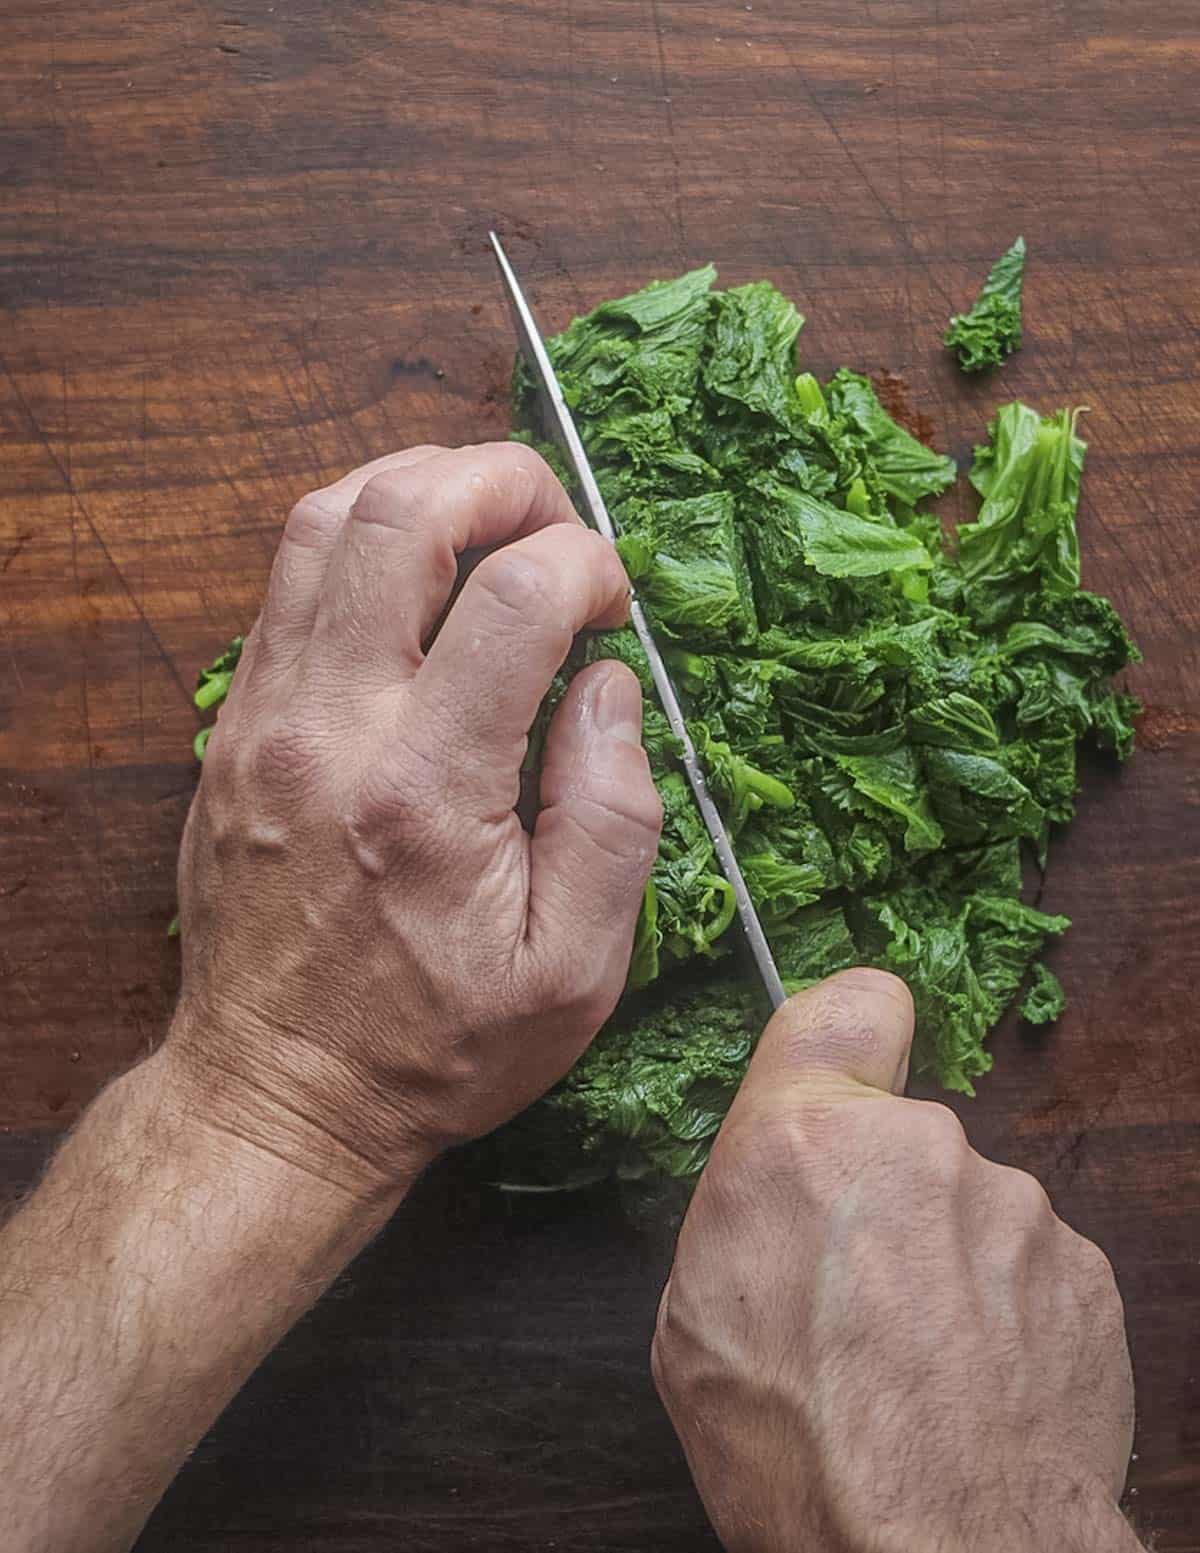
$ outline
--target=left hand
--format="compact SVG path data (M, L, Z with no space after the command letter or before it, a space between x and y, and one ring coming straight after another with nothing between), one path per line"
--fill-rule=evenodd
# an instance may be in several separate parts
M624 983L639 904L655 851L661 809L640 742L641 691L622 664L596 663L574 679L544 744L540 811L531 837L514 812L529 727L577 632L623 622L629 585L613 546L581 525L564 491L539 455L514 443L451 450L420 448L382 460L303 500L289 517L266 599L210 742L181 852L180 889L184 976L179 1013L165 1050L196 1092L198 1111L226 1130L364 1190L400 1186L442 1147L489 1131L534 1100L574 1063L616 1002ZM467 579L431 646L428 640L451 595L459 554L483 546L491 550Z

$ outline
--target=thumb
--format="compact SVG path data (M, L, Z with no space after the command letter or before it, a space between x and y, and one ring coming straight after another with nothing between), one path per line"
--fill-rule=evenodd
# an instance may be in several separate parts
M575 676L553 718L544 744L540 785L541 806L532 838L528 929L531 940L556 962L571 965L581 978L587 968L601 979L614 1004L626 975L638 912L656 851L661 823L661 804L641 742L642 692L635 675L620 662L602 661Z
M840 972L789 999L776 1011L761 1037L731 1113L783 1098L802 1099L806 1091L828 1097L830 1090L854 1091L863 1086L899 1095L906 1081L914 1026L912 995L903 981L884 971L861 967Z

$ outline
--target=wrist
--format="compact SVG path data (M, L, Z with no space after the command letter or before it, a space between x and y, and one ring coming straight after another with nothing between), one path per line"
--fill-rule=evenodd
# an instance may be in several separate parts
M1076 1502L1060 1515L1038 1522L1036 1517L1031 1517L1031 1525L1038 1525L1038 1535L1030 1543L1030 1549L1039 1552L1047 1546L1057 1547L1063 1553L1142 1553L1143 1545L1119 1507L1107 1492L1098 1490L1094 1495ZM998 1539L996 1547L1008 1546Z
M391 1154L382 1162L374 1110L362 1094L352 1094L352 1079L326 1060L312 1060L303 1073L274 1071L245 1054L256 1048L249 1039L226 1038L219 1026L193 1008L180 1006L164 1044L150 1061L163 1104L176 1110L216 1168L230 1168L265 1183L287 1182L290 1190L340 1207L348 1220L382 1221L394 1211L431 1157L393 1136ZM353 1118L353 1124L339 1125L338 1118Z
M1111 1495L1101 1484L1066 1488L1059 1482L1028 1487L1019 1503L1009 1500L992 1511L985 1510L974 1519L970 1535L962 1538L962 1553L1039 1553L1050 1546L1062 1553L1141 1553L1142 1545Z
M1018 1500L1009 1489L991 1496L982 1481L971 1489L962 1491L953 1508L929 1503L885 1521L876 1516L850 1530L845 1526L829 1545L820 1542L821 1553L910 1553L934 1547L941 1553L1043 1553L1052 1547L1058 1553L1144 1553L1144 1547L1111 1496L1101 1486L1064 1492L1061 1485L1022 1485ZM746 1544L747 1553L774 1553L793 1546L791 1532L777 1539Z

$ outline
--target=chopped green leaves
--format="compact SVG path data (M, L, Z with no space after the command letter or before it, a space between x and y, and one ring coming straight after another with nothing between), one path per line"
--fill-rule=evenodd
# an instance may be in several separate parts
M743 408L770 418L785 430L790 427L794 401L794 374L792 367L794 344L804 321L793 305L765 280L716 294L702 378L717 411Z
M994 264L970 312L952 317L943 339L947 348L955 350L962 370L971 373L999 364L1020 346L1022 321L1021 303L1026 250L1024 239L1020 236Z
M696 645L747 644L758 632L749 570L734 519L734 501L731 493L719 491L655 503L633 498L622 506L620 551L628 572L664 638L684 638Z
M216 711L225 701L242 654L245 639L239 634L233 638L221 654L208 666L200 671L194 696L194 703L199 711ZM193 753L197 761L202 761L214 727L210 724L199 729L193 740Z
M219 706L226 698L237 666L240 660L245 639L240 635L234 637L226 648L208 667L201 670L199 674L194 699L196 707L201 710L209 710Z
M1075 520L1086 445L1075 432L1079 410L1062 410L1044 419L1024 404L1016 402L1001 408L989 429L990 442L977 450L969 478L983 499L976 522L959 526L959 557L968 587L988 596L987 607L997 619L1009 605L1016 607L1021 589L1042 587L1051 595L1069 596L1079 588L1080 562Z
M982 504L952 552L923 504L954 482L954 462L919 443L885 411L867 378L843 369L824 384L795 366L800 314L767 283L716 292L710 268L598 309L548 344L621 536L620 549L664 646L693 734L787 984L797 988L856 962L885 966L907 979L919 1009L914 1068L965 1094L991 1065L985 1037L1017 994L1046 942L1068 924L1022 902L1021 845L1043 860L1051 825L1072 815L1079 739L1129 753L1133 699L1112 690L1109 678L1137 655L1111 605L1080 589L1075 521L1085 448L1070 409L1045 417L1019 403L1000 409L970 473ZM646 694L646 742L665 812L663 839L637 929L627 997L574 1072L518 1128L524 1151L539 1125L573 1180L580 1171L696 1175L747 1061L762 1015L729 953L734 905L687 787L632 632L595 639L588 656L619 655L637 670ZM996 269L984 292L1019 315L1020 243ZM1057 985L1039 965L1022 1007L1028 1017L1053 1017Z
M764 532L758 546L784 573L802 576L810 569L825 577L869 577L931 567L933 560L919 536L887 519L869 520L777 482L763 486L764 505L759 520Z
M867 378L841 368L829 382L828 401L833 414L842 416L855 433L862 437L873 470L885 492L904 507L913 507L924 498L938 495L954 483L957 471L953 460L928 448L895 422L883 408Z

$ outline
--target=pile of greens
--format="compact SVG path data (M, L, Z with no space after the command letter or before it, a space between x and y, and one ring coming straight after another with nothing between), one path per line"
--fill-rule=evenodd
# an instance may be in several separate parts
M1045 1022L1061 1011L1062 991L1038 955L1069 924L1022 901L1022 855L1044 867L1051 828L1073 816L1077 747L1084 738L1126 757L1136 703L1110 681L1137 653L1110 604L1081 588L1075 520L1085 448L1069 409L1044 418L1020 402L999 410L969 475L982 503L950 549L926 504L955 481L954 462L922 445L886 413L867 378L842 369L823 385L794 365L801 315L767 282L716 291L709 266L603 305L549 342L549 351L620 534L620 550L663 647L785 981L794 989L856 962L885 967L907 980L918 1008L914 1069L966 1095L991 1064L984 1038L1025 984L1023 1016ZM575 1070L496 1141L496 1172L526 1186L555 1186L609 1175L695 1176L744 1071L764 1012L732 956L733 901L682 772L635 636L624 630L591 639L564 673L554 695L580 660L617 655L639 673L645 692L645 739L666 814L661 844L640 916L626 997ZM516 406L528 440L537 439L535 395L518 372ZM228 657L201 680L209 701Z
M1088 737L1123 758L1132 749L1134 701L1109 682L1137 654L1110 604L1081 588L1075 520L1085 448L1071 410L1045 417L1017 402L999 410L969 475L982 503L951 552L925 502L954 483L955 464L914 439L886 413L867 379L844 369L823 385L794 366L801 315L767 282L715 292L709 266L600 307L548 343L551 357L621 537L620 550L667 658L784 978L794 988L854 963L869 962L905 977L917 1003L915 1069L964 1094L991 1065L984 1038L1029 978L1021 1014L1037 1023L1057 1017L1063 993L1038 953L1069 925L1022 902L1022 845L1044 867L1051 827L1073 817L1078 743ZM628 1174L650 1167L686 1177L698 1170L746 1063L763 1015L727 953L734 905L683 777L632 631L599 638L589 652L623 657L643 678L647 745L666 814L662 842L641 915L627 998L577 1067L519 1128L519 1161L540 1144L549 1174L567 1161ZM517 415L535 435L535 399L518 374Z

